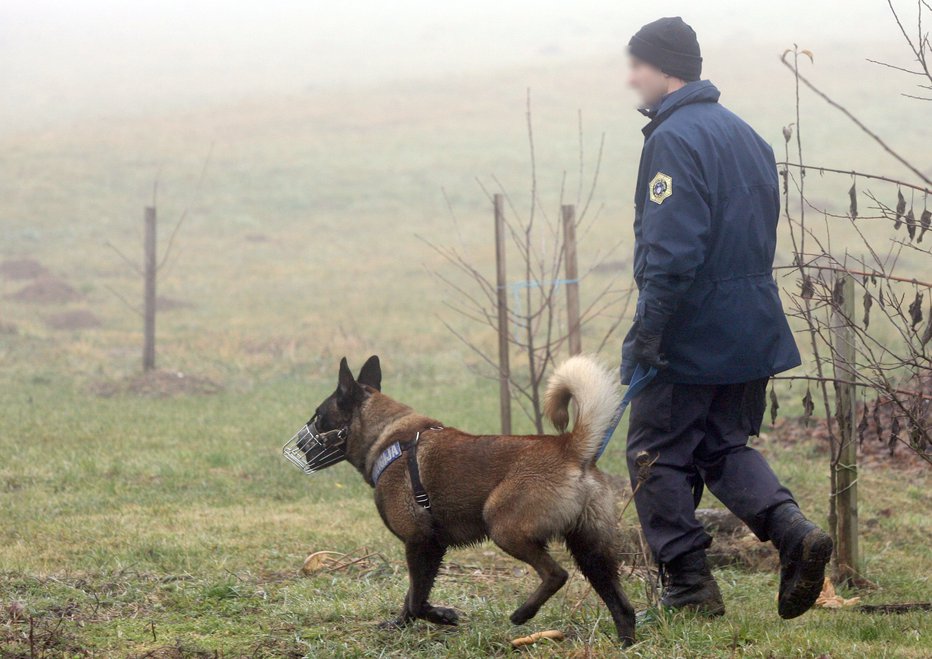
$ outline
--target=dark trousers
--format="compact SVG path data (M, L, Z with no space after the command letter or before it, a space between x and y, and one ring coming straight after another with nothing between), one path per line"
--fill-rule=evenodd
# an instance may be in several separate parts
M766 515L771 508L794 499L791 493L780 482L762 455L747 445L749 435L758 435L764 412L767 378L745 383L726 385L694 385L653 382L631 402L627 446L627 458L637 511L643 531L657 561L667 563L686 552L710 546L711 538L693 514L704 485L763 541L767 540Z

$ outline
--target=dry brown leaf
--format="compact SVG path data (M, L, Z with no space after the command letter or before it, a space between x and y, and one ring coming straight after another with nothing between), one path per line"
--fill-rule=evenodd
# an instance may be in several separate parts
M811 389L807 388L807 391L802 401L805 421L808 423L808 421L811 417L814 411L814 403L811 394Z
M825 577L822 591L816 601L815 605L822 608L835 609L859 605L860 597L856 597L847 599L837 595L834 586L829 578Z
M923 319L923 294L917 290L914 300L910 305L908 309L911 321L912 321L912 329L916 329Z
M332 566L338 558L345 556L345 554L332 551L318 551L311 554L306 558L302 567L302 572L306 575L310 575Z
M565 635L560 630L545 630L547 631L537 632L528 636L517 638L511 641L512 646L516 648L531 645L542 639L547 639L555 641L561 641L565 639Z
M932 213L929 209L925 209L921 214L920 223L921 231L918 238L917 242L921 243L926 232L932 225Z
M776 423L779 406L779 402L777 396L775 392L775 389L772 385L770 393L770 401L771 421L771 425L774 425Z
M906 210L906 201L901 190L898 189L898 198L896 207L896 211L894 227L895 230L899 229L903 222Z

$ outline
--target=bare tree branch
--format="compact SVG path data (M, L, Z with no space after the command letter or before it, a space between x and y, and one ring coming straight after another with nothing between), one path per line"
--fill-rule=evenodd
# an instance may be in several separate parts
M139 265L133 261L108 240L109 241L105 241L104 246L108 247L114 251L134 272L140 276L143 276L143 272Z
M190 203L182 212L178 220L170 234L163 256L156 269L161 270L168 261L176 235L187 217L190 209ZM198 198L213 151L214 146L212 142L204 160L200 174L192 198L192 202Z
M906 167L927 184L932 185L932 181L916 167L895 151L879 136L843 106L824 93L798 71L798 65L788 62L786 58L787 52L781 58L781 62L797 76L799 81L804 84L812 91L830 105L838 110L869 136L889 154Z

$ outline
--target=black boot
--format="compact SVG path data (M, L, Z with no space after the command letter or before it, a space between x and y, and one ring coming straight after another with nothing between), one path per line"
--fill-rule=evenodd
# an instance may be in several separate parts
M812 607L822 590L826 566L831 557L833 545L831 538L816 525L806 518L795 503L787 503L774 508L768 516L767 525L768 534L779 552L781 565L778 605L778 614L786 620L800 616Z
M680 610L689 610L712 617L724 615L725 609L722 595L707 563L705 549L699 549L680 556L664 565L664 587L660 605L668 608Z

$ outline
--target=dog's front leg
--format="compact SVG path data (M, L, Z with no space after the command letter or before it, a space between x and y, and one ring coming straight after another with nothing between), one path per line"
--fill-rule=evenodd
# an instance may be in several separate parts
M417 618L421 618L437 624L456 625L459 618L453 609L433 606L427 601L446 549L433 539L422 539L406 541L406 557L409 575L409 586L404 605L398 619L386 624L394 626L402 626Z

